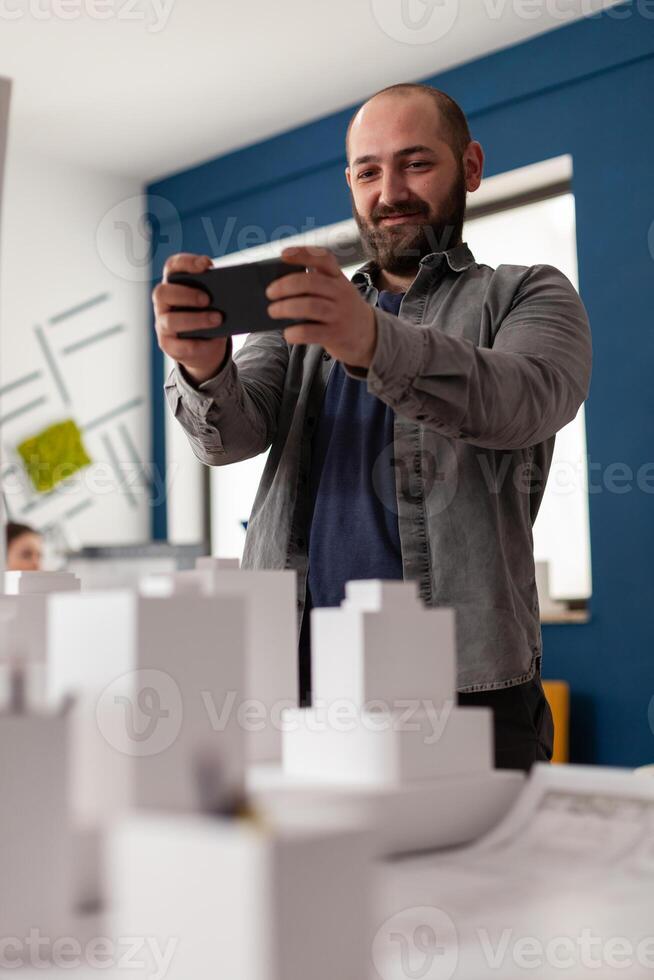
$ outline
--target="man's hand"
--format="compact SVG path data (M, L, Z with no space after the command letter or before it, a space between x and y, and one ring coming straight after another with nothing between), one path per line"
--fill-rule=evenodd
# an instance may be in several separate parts
M212 258L186 253L179 253L170 257L165 263L163 281L154 288L152 297L155 314L155 326L160 348L183 367L192 380L198 384L214 376L218 371L225 357L227 342L226 338L215 338L208 340L186 340L177 338L177 332L221 325L222 317L220 313L203 311L210 301L206 293L184 286L167 283L168 277L172 272L203 272L212 267ZM171 312L171 308L177 306L198 307L198 312L188 313Z
M307 266L310 271L306 273L291 273L276 280L267 287L266 294L271 301L267 311L272 318L300 318L314 323L302 323L285 329L284 336L290 344L318 344L325 348L333 357L349 366L369 368L376 346L376 323L373 308L364 301L357 289L343 274L334 255L326 249L314 247L290 247L283 250L281 257L284 261Z

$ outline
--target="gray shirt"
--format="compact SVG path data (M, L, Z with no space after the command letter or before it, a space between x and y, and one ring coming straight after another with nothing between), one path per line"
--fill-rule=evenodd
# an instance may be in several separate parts
M377 343L370 369L345 368L396 413L393 446L379 464L394 467L404 578L417 581L421 597L428 605L453 607L457 612L458 691L470 692L508 687L531 679L539 668L542 647L531 530L542 499L557 432L575 416L589 389L592 342L585 308L569 280L555 267L501 265L495 270L476 261L465 243L451 249L425 256L396 316L376 307ZM271 449L250 517L243 561L246 568L294 568L298 574L298 615L302 615L306 593L311 439L331 366L331 358L320 346L289 346L279 331L250 335L242 349L228 358L218 375L195 388L177 366L166 381L167 400L199 459L210 465L227 465ZM375 266L367 262L351 279L369 304L376 304Z

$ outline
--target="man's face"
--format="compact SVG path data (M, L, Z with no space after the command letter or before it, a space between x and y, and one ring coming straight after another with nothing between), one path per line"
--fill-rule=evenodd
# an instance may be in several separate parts
M363 107L352 125L349 142L349 164L346 174L350 188L353 212L367 256L388 272L398 274L417 271L420 260L425 255L452 247L460 242L466 201L466 184L463 164L441 133L438 109L424 96L411 97L388 95L374 98Z

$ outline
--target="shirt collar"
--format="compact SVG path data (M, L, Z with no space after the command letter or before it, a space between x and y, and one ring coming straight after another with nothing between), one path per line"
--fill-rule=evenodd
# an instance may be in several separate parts
M433 267L440 264L444 257L453 272L462 272L475 263L475 257L465 242L445 251L429 253L420 260L420 266L428 266ZM380 270L375 260L370 260L357 269L351 278L353 284L362 283L373 286L376 273Z

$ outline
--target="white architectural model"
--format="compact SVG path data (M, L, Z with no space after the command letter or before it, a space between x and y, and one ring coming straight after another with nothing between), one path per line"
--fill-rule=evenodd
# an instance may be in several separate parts
M280 761L282 748L281 719L283 710L298 705L297 610L295 571L285 570L240 570L237 560L204 557L197 560L195 570L153 577L144 581L141 587L147 594L180 595L195 591L213 597L241 596L247 603L247 626L244 697L249 704L250 718L246 726L247 759L250 763Z
M387 708L406 699L430 699L436 708L441 708L455 697L456 669L455 618L452 609L427 609L420 600L414 583L375 581L350 581L346 587L346 596L340 608L314 609L311 615L312 649L312 674L314 702L323 705L345 700L359 706L373 703Z
M71 817L79 846L76 870L76 902L87 907L103 901L102 838L116 816L140 808L169 812L199 812L202 800L200 769L204 779L220 784L226 809L243 794L245 738L239 715L245 647L245 613L243 600L191 594L165 598L144 597L128 590L48 596L47 696L53 704L72 691L76 699L70 714L70 797Z
M487 708L457 707L454 614L450 609L426 609L419 601L415 584L400 582L348 582L344 602L339 609L319 609L312 611L312 648L313 708L287 711L283 747L284 772L290 776L345 782L400 785L412 781L426 781L443 776L490 772L493 767L492 712Z
M112 840L111 870L117 932L121 935L156 937L159 956L168 946L167 980L206 978L238 980L363 980L368 975L371 938L368 918L372 910L370 890L371 864L369 833L332 827L324 817L318 827L302 826L299 820L279 829L247 819L227 820L196 816L176 818L138 815L118 829ZM154 962L144 975L156 976Z
M155 598L117 591L50 596L48 667L48 696L55 701L71 690L77 695L77 706L73 714L73 795L75 810L84 822L102 821L132 806L191 813L199 808L195 765L212 750L220 763L223 781L237 793L242 789L244 766L244 736L238 710L244 684L245 608L241 599L191 595Z
M75 577L9 578L13 594L0 597L0 617L9 619L12 654L42 675L50 716L19 711L15 700L0 717L0 755L6 783L0 819L0 853L4 871L0 912L9 934L26 935L35 927L54 935L74 934L75 908L105 906L118 934L155 937L160 952L173 936L176 946L166 972L167 980L186 980L191 976L237 976L241 980L358 980L368 972L371 852L379 852L376 817L381 792L387 813L399 801L394 817L405 839L433 841L432 821L438 799L451 836L456 800L466 799L473 810L486 789L495 811L516 793L493 793L492 746L489 712L456 708L454 619L451 611L423 609L411 584L350 582L342 609L314 611L314 709L300 710L297 705L297 646L295 576L292 572L247 572L205 559L195 571L150 578L141 588L79 593ZM247 760L277 760L283 736L286 784L314 782L346 788L344 806L303 806L308 796L276 797L279 805L253 810L245 792ZM346 732L329 723L343 704L354 710L354 722ZM365 784L375 788L363 808L347 805ZM418 813L424 826L405 829L403 805ZM263 727L243 707L259 703ZM62 715L60 702L72 694L75 698ZM446 779L448 804L441 799Z
M49 597L60 592L78 593L81 588L80 579L68 572L51 572L33 571L29 572L9 571L4 573L5 593L0 595L0 618L12 619L12 642L14 647L24 658L32 663L45 664L47 659L48 635Z
M69 718L66 711L47 712L24 700L24 673L14 665L13 688L0 714L0 771L2 779L2 803L0 807L0 865L2 869L0 888L0 918L3 939L14 938L19 943L35 930L46 936L64 936L70 933L72 911L73 869L72 830L69 812L69 784L68 761ZM18 948L8 958L21 954Z
M44 595L57 592L69 591L78 592L81 588L80 579L72 573L64 571L5 571L5 594L10 595Z

